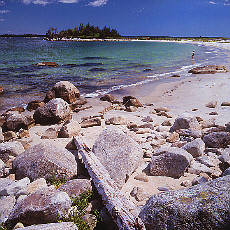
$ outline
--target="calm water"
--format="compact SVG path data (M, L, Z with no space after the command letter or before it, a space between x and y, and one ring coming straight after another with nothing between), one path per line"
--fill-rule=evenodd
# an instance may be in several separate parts
M90 97L134 84L139 84L157 79L162 78L175 72L180 74L185 75L191 67L191 65L195 65L211 63L215 58L223 56L222 52L208 47L187 44L148 42L51 42L45 41L39 38L0 38L0 76L1 80L0 84L5 88L6 96L22 96L28 94L34 94L42 92L46 92L57 82L63 80L71 81L78 87L83 95ZM55 68L45 67L35 67L33 64L44 61L50 61L59 63L59 67ZM191 59L192 50L196 50L196 60L194 64Z

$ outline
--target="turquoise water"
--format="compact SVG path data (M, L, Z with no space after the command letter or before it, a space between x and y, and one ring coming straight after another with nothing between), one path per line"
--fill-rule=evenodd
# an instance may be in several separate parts
M212 62L217 57L222 55L220 51L208 47L189 44L167 43L139 41L127 42L50 42L37 38L0 38L0 84L5 88L6 94L10 96L14 95L19 96L43 92L47 92L56 82L63 80L70 81L76 85L84 96L92 97L124 87L135 84L140 84L162 78L174 73L182 74L186 75L189 69L194 65L207 64ZM59 63L59 67L55 68L33 66L33 64L45 61L50 61ZM193 49L196 51L196 59L193 63L191 57Z

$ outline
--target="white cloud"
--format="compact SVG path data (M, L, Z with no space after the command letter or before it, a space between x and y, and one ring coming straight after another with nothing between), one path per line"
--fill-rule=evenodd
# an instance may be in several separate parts
M25 4L30 4L31 3L39 5L46 5L53 2L52 0L23 0L21 1Z
M71 3L78 3L80 1L78 0L60 0L57 2L64 3L68 3L66 4Z
M9 10L0 10L0 14L6 14L10 12Z
M103 6L107 4L108 0L95 0L91 2L90 1L89 5L94 7L98 7Z
M209 4L214 4L212 5L218 4L216 2L210 1L209 0Z

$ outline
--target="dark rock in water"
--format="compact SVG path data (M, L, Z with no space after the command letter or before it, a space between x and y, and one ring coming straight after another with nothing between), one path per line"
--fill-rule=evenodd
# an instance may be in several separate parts
M149 68L148 68L146 69L144 69L143 72L149 72L153 70Z
M111 177L116 183L120 187L124 184L127 178L139 165L141 161L143 154L142 150L139 144L121 130L117 128L113 127L109 127L102 132L96 141L93 147L93 151L98 158L101 163L106 169Z
M43 188L27 196L16 204L13 209L9 217L7 222L10 224L15 224L19 222L23 223L25 225L40 224L56 222L61 217L63 217L71 206L71 201L67 193L58 191L54 188L50 187L51 188Z
M143 107L143 106L140 101L136 98L132 96L127 96L123 97L123 105L125 105L127 107L133 106L136 107Z
M32 147L28 149L23 153L16 157L13 163L13 169L16 175L16 179L20 179L25 177L29 177L32 181L39 178L43 178L48 179L53 177L60 178L64 177L66 178L70 178L77 175L77 164L74 155L70 152L64 148L59 147L49 143L48 144L42 143Z
M107 69L101 68L92 68L88 71L94 72L105 71Z
M228 147L226 146L230 144L230 133L228 132L213 132L209 134L204 136L203 139L204 143L205 141L206 147L217 148L223 148Z
M58 64L55 62L43 62L35 64L35 66L43 66L54 67L58 67Z
M42 101L36 100L29 102L26 109L29 111L31 111L35 110L40 107L44 106L46 104Z
M173 78L180 78L180 75L175 75L177 74L170 76Z
M80 64L77 66L82 67L89 67L96 66L103 65L103 63L83 63L85 64Z
M163 193L152 196L147 202L141 211L139 216L144 223L147 230L169 229L204 230L211 229L215 230L226 229L230 226L230 176L226 176L221 178L213 180L209 182L200 184L187 189Z
M45 224L29 226L30 227L17 228L17 230L78 230L77 226L74 223L70 222L62 222L60 223L55 223Z
M212 65L208 65L208 66L201 67L197 67L189 71L189 73L196 74L209 74L220 73L224 73L228 72L228 71L225 66Z
M76 101L80 96L80 91L71 83L67 81L59 81L61 82L57 82L53 87L51 91L48 91L44 100L44 102L47 102L55 98L61 98L65 101L70 104L76 102Z
M70 114L71 110L70 109L69 104L62 99L60 98L55 98L57 99L53 99L46 104L45 106L37 108L33 116L36 123L39 124L45 125L50 124L55 124L61 121L69 119L71 115Z

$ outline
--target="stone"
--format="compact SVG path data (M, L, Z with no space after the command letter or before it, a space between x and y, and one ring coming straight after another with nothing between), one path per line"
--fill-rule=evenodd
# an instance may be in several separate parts
M223 148L228 147L226 146L230 144L230 133L226 132L213 132L209 134L208 134L203 137L203 140L206 146L206 147L217 148Z
M127 125L128 122L126 118L119 116L117 117L112 117L106 120L105 123L107 125Z
M80 97L78 98L77 98L75 102L71 104L70 105L71 110L75 112L79 112L79 111L87 109L92 108L92 106L86 107L81 107L87 103L87 100L85 98L81 97Z
M16 229L19 230L78 230L77 226L72 222L63 222L59 223L54 223L46 224L36 225L20 228Z
M76 121L72 120L68 120L70 121L65 122L60 130L59 129L58 136L60 138L70 138L76 136L78 136L80 134L81 128L80 124Z
M123 97L123 105L125 105L125 107L131 107L129 106L139 107L143 107L142 103L136 98L132 96L127 96Z
M194 158L202 156L204 153L205 148L205 144L201 138L198 138L194 140L193 141L186 144L182 147L185 150L191 154Z
M5 189L11 184L14 182L14 181L8 178L0 178L0 191L4 190Z
M85 128L97 126L101 126L101 119L97 117L95 118L89 118L84 120L80 123L81 127L81 128Z
M180 78L180 75L172 75L171 78Z
M27 150L22 154L16 157L13 163L13 169L15 172L17 180L25 177L29 177L33 181L39 178L43 178L48 179L54 177L60 178L64 177L66 178L70 178L77 175L77 164L74 155L70 152L64 148L58 147L57 145L51 144L40 143L32 147Z
M24 190L30 182L29 178L25 177L27 178L24 178L18 181L15 181L11 183L7 186L4 186L6 187L0 189L0 196L9 196L13 195L15 196L20 190Z
M158 132L168 132L169 130L170 129L166 126L158 126L156 130Z
M218 115L218 113L214 111L212 112L210 112L209 115Z
M147 175L143 173L137 175L133 178L140 181L147 182L149 181Z
M226 176L229 175L230 177L230 167L226 169L222 174L222 176Z
M222 101L221 106L230 106L230 102L223 102Z
M226 148L218 158L221 162L220 165L220 167L222 170L223 171L229 167L230 167L230 148Z
M20 142L16 141L12 141L14 142L1 143L0 146L0 159L4 161L5 163L9 160L10 156L14 156L15 157L19 155L25 151L24 147L23 146Z
M151 133L151 129L147 128L140 128L134 131L136 132L134 133L138 134L142 134Z
M14 196L3 196L5 197L0 197L0 229L1 227L1 223L7 222L6 221L8 218L16 202L16 200Z
M197 157L196 160L200 163L206 165L208 167L214 167L218 164L215 165L213 162L212 158L208 156L200 156L202 157ZM217 163L218 162L220 161L216 159Z
M58 133L56 129L57 128L52 128L53 127L46 129L46 130L41 137L41 139L56 139L58 137Z
M88 213L83 216L83 221L87 224L89 228L87 229L91 230L95 229L95 228L97 224L97 219L95 215L89 214Z
M5 164L0 158L0 177L3 177L5 173Z
M42 188L47 188L48 186L45 179L44 178L40 178L36 180L29 184L26 188L27 189L25 189L28 194L31 194Z
M201 130L201 127L199 123L196 118L196 117L193 116L189 114L182 114L181 116L177 117L173 125L170 129L170 132L172 132L182 129Z
M19 223L16 224L13 229L14 230L23 228L24 230L24 225L23 224L19 222Z
M61 81L57 83L53 86L53 87L51 91L53 92L47 95L44 101L47 102L49 101L51 97L49 96L52 94L53 98L60 98L67 102L67 103L71 104L75 102L76 102L77 98L81 97L80 96L80 91L71 83L67 81Z
M29 131L24 129L20 129L18 132L18 136L20 139L25 138L29 138L30 136L30 135Z
M0 143L4 142L4 136L2 132L2 128L0 126Z
M152 117L148 116L144 118L141 120L144 122L153 122L153 121Z
M133 106L128 106L130 107L126 107L125 111L130 112L136 112L137 111L137 107Z
M178 141L179 141L180 138L178 133L174 132L172 133L167 137L166 141L170 143L174 143Z
M209 174L209 175L213 173L213 170L208 167L207 166L196 161L193 161L188 170L188 172L192 174L196 174L199 175L201 173L205 173Z
M216 126L215 121L216 120L210 119L209 120L201 121L200 124L202 128L202 129L215 127Z
M201 130L184 129L183 129L179 129L181 130L176 130L176 131L180 136L181 138L181 136L185 137L200 138L202 137L202 133Z
M166 107L159 107L155 108L155 110L157 113L162 112L169 112L170 110Z
M208 103L205 105L205 106L209 108L216 108L217 104L217 101L212 101Z
M21 114L16 113L12 113L8 115L5 122L2 127L4 131L18 131L22 128L24 129L28 129L30 125L34 122L33 119L27 116L25 116Z
M6 142L10 140L16 139L17 137L16 133L12 131L6 131L8 132L4 132L3 136L4 134L4 141Z
M161 111L156 114L159 116L163 116L168 118L172 118L173 117L172 114L168 113L164 111Z
M228 72L225 66L213 65L209 65L201 67L196 67L190 70L189 73L196 74L209 74L220 73L224 73Z
M134 187L130 194L132 197L133 197L139 202L146 200L149 198L149 194L146 193L143 189L144 188L138 187Z
M209 181L210 180L206 177L202 176L197 176L199 177L194 178L192 182L192 184L193 186L199 184L205 183Z
M9 223L14 224L20 222L26 225L40 224L56 222L67 213L71 206L71 200L66 192L57 191L52 186L48 188L39 190L29 195L15 205L8 219Z
M162 193L152 196L147 202L142 209L139 216L144 223L147 230L158 229L183 229L190 230L197 229L201 230L212 229L228 229L230 222L230 211L229 213L230 205L230 176L226 176L205 183L181 190L166 192L168 193Z
M102 101L106 101L111 102L111 103L115 101L115 99L113 95L109 94L106 94L99 99Z
M54 67L58 67L58 64L55 62L42 62L38 63L34 64L34 65L39 67L42 66Z
M133 171L138 167L142 159L143 153L141 148L139 144L131 138L129 134L125 134L122 130L115 127L109 127L100 134L93 147L93 151L101 163L105 168L108 172L111 177L117 184L120 188L124 184L128 176L130 176Z
M172 126L172 124L170 120L166 120L160 125L165 126Z
M29 102L26 109L29 111L31 111L35 110L40 107L42 107L46 104L42 101L36 100Z
M60 98L55 98L57 99L53 99L46 104L45 106L37 108L35 111L34 116L33 116L36 123L38 124L47 125L52 124L56 124L60 122L66 120L70 118L70 113L71 111L69 106L67 102Z
M69 196L70 197L76 197L85 192L92 191L92 186L90 180L86 179L74 179L69 181L60 187L59 186L58 191L62 191L67 193Z
M189 180L186 180L182 181L180 185L184 187L190 187L191 186L191 182Z
M226 132L230 132L230 122L225 124L226 128L225 130Z
M150 174L154 176L166 176L175 178L179 178L183 175L186 170L190 165L193 158L191 154L184 150L179 148L173 147L164 148L162 147L156 151L152 157L150 165Z
M0 94L1 96L4 92L4 89L1 85L0 87Z

